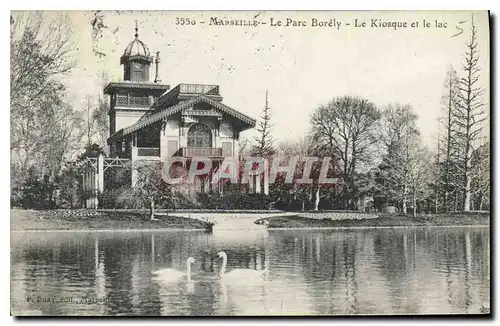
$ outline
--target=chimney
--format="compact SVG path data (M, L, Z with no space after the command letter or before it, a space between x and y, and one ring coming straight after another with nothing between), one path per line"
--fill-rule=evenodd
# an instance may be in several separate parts
M159 76L159 66L160 60L159 53L161 52L157 51L156 54L156 58L155 62L156 72L155 76L154 83L161 83L161 78Z

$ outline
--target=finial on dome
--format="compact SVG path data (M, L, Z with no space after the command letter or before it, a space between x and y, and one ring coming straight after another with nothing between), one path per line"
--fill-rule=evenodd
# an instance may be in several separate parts
M135 38L138 38L138 24L136 19L135 22Z

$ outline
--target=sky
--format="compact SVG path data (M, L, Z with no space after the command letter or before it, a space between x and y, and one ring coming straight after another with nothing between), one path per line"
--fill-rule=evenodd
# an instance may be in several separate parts
M91 12L73 11L67 13L73 28L77 49L75 53L76 67L66 79L68 99L73 106L82 110L85 106L85 97L102 95L103 82L101 77L104 72L112 81L123 81L123 67L118 63L126 45L133 40L136 19L139 30L139 37L153 53L159 50L162 61L159 68L161 81L174 87L180 83L218 84L225 104L257 119L265 104L265 92L269 91L269 104L273 112L274 137L278 142L296 139L310 130L309 117L314 109L336 97L354 95L366 98L382 109L390 103L411 104L419 117L418 124L425 143L430 146L436 143L445 75L450 64L462 75L461 65L466 50L465 45L470 35L470 23L473 15L477 28L481 73L480 82L485 89L484 102L489 104L489 26L487 12L448 11L368 12L331 11L313 12L280 12L276 11L258 12L243 11L235 12L170 12L166 11L130 12L103 11L103 21L106 27L97 43L92 39ZM258 20L267 24L255 27L243 26L209 26L210 17L226 19ZM371 19L379 19L386 22L407 22L407 28L397 28L371 26ZM335 24L342 23L340 27L311 27L313 18ZM196 25L176 25L176 17L196 20ZM297 21L305 21L308 26L284 26L287 18ZM255 129L244 133L244 137L251 138L256 134ZM271 26L271 17L273 22L282 21L282 26ZM368 27L354 27L356 18L359 26L364 21ZM150 68L151 81L154 77L154 65ZM446 27L436 27L436 22L446 23ZM453 36L459 32L457 25L464 30L461 35ZM97 56L93 50L101 52L105 56ZM431 26L423 27L424 18ZM410 27L417 21L419 27Z

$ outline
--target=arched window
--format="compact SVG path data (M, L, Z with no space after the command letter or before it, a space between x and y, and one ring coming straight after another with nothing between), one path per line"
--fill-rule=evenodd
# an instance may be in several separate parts
M187 137L187 147L193 147L202 148L200 147L211 148L212 146L212 134L210 128L206 125L201 123L197 123L190 127Z

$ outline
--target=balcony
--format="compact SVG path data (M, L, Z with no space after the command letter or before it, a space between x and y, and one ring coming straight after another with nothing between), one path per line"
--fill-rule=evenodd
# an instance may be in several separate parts
M152 104L149 97L137 97L121 95L117 95L116 98L116 106L120 106L141 107L148 107Z
M132 158L132 160L159 160L160 158L160 148L135 147L132 147L131 150L130 158Z
M215 95L219 95L219 86L217 85L194 84L193 84L181 84L177 86L178 90L179 93L184 94L196 94Z
M191 147L182 147L176 152L175 156L190 157L222 157L222 148L205 148L199 147L201 148Z
M137 156L143 156L149 157L160 156L160 149L158 148L144 148L140 147L138 148L137 149Z

